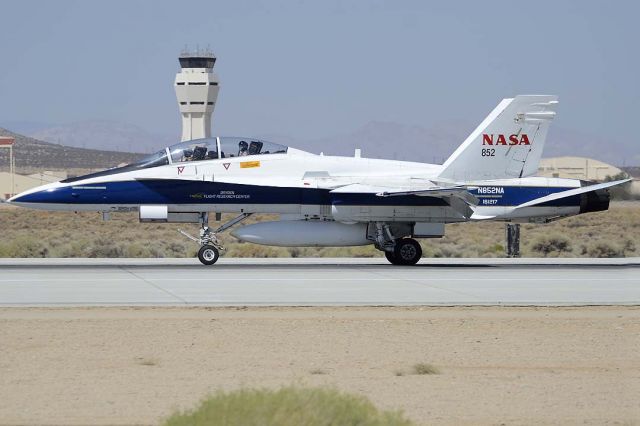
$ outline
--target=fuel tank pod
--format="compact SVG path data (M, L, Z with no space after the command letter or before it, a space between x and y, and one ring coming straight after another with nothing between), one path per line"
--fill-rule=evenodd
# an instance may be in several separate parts
M231 232L233 236L242 241L265 245L291 247L352 246L373 244L367 237L367 223L346 224L330 221L316 221L292 220L290 221L273 221L254 224L241 227Z

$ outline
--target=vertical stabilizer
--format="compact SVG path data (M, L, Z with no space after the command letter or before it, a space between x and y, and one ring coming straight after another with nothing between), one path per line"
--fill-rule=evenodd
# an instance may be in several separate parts
M550 123L555 116L555 109L558 103L557 96L539 95L521 95L511 99L504 99L470 135L446 161L439 176L442 180L461 181L516 178L534 175L537 171Z

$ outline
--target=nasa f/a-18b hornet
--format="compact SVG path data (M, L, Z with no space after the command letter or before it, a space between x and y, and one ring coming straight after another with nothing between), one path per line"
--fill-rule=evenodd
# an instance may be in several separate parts
M8 202L20 206L52 210L113 212L138 211L140 221L200 223L200 238L183 233L201 245L198 256L202 264L215 264L223 248L216 236L255 213L280 214L280 220L257 223L237 228L231 234L240 240L258 244L281 246L352 246L374 244L392 264L413 265L421 258L422 250L415 238L435 238L444 236L445 224L488 220L543 223L578 214L607 210L610 198L608 188L626 180L598 184L572 179L535 177L550 123L554 119L558 102L556 96L528 95L502 100L497 106L442 165L364 158L357 154L353 157L318 155L258 139L219 137L188 141L168 147L135 163L42 186L14 196ZM219 219L222 213L239 213L237 217L214 230L207 225L210 211Z

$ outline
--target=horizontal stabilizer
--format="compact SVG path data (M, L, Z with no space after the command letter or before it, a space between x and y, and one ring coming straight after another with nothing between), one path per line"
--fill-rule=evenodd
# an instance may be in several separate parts
M592 185L559 192L535 199L517 206L514 209L529 207L560 199L585 193L608 188L614 186L623 184L632 180L630 178L621 180Z
M608 188L626 183L633 179L624 179L621 180L586 186L559 192L555 193L532 200L510 208L498 215L488 215L477 212L474 212L469 219L478 221L485 220L498 219L512 214L519 209L536 206L552 201L583 194ZM598 210L589 210L593 212Z

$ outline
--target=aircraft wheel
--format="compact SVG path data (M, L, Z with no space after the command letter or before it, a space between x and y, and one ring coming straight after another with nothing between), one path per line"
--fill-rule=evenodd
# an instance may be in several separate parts
M219 256L219 252L214 246L210 245L204 245L199 249L198 253L198 257L201 262L205 265L213 265L218 260Z
M384 251L385 256L388 261L392 264L397 265L399 265L398 260L395 256L394 252L392 251Z
M396 260L397 264L404 265L415 265L419 261L422 256L422 250L420 244L416 240L409 238L404 238L397 241L394 251L394 256Z

